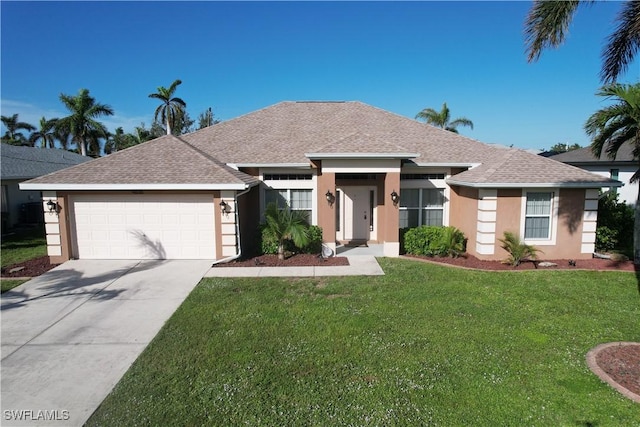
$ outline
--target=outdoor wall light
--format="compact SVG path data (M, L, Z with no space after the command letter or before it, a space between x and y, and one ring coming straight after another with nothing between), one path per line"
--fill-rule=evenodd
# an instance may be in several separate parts
M394 205L397 205L399 200L399 195L394 189L391 194L390 193L391 199Z
M58 213L58 208L59 208L58 204L50 199L46 204L48 209L50 213Z
M229 205L223 200L222 200L219 205L222 213L224 214L229 213L230 209Z
M330 206L331 206L334 204L335 200L335 195L329 190L328 190L325 195L326 199Z

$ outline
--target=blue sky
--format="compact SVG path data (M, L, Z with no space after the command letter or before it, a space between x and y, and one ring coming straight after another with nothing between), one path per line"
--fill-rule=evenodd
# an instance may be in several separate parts
M466 116L474 122L474 129L460 128L462 134L484 142L540 149L561 142L590 144L582 126L590 114L606 104L593 94L599 89L600 52L621 3L601 2L579 9L565 44L557 50L546 50L539 61L528 65L524 49L523 26L531 2L152 2L0 2L1 23L1 115L19 114L21 120L36 124L42 115L48 118L65 116L59 93L74 94L84 87L100 102L111 105L116 115L102 120L112 131L119 125L129 132L143 121L149 128L157 102L147 95L179 78L183 81L176 94L185 100L192 119L211 106L216 116L224 121L285 100L358 100L412 118L424 107L440 108L447 101L453 117ZM620 82L640 81L640 60L635 61Z

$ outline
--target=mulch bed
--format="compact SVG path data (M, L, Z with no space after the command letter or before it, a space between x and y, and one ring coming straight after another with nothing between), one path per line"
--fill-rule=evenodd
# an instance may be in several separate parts
M633 261L623 261L619 262L605 259L596 258L580 260L575 260L575 266L571 265L567 259L553 260L539 260L556 263L556 267L538 267L532 262L524 262L516 267L497 261L487 261L481 260L471 255L456 258L444 257L433 257L406 255L407 258L413 258L432 262L473 269L496 271L532 270L537 269L541 270L558 269L578 269L597 270L620 271L635 271Z
M11 278L14 277L36 277L57 266L57 264L50 264L48 256L43 256L34 259L3 268L1 272L1 277ZM11 273L8 271L19 268L20 267L25 267L18 271Z
M596 362L598 366L616 382L633 393L640 396L640 344L622 344L605 348L599 351L596 356Z
M265 255L237 260L226 263L217 264L216 267L275 267L298 266L342 266L349 265L348 258L339 256L328 258L323 258L317 255L311 254L295 254L287 257L283 260L279 260L277 255Z

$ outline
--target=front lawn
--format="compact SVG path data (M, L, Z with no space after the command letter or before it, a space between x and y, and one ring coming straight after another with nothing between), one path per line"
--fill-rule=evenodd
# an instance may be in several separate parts
M47 255L46 242L43 226L36 226L38 227L18 231L13 234L2 237L1 250L1 267L4 268L22 262Z
M474 272L405 260L379 259L386 276L307 279L203 279L87 423L91 425L351 425L538 426L639 425L640 407L602 382L586 367L586 351L605 341L640 341L640 297L636 275L629 273L572 271Z

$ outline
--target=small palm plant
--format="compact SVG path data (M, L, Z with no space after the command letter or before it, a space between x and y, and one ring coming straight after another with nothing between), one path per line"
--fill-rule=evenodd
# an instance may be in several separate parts
M292 240L296 246L303 247L308 244L309 239L309 235L308 231L309 227L306 216L302 211L293 211L287 206L283 209L278 209L275 203L270 203L267 207L265 213L265 218L266 222L265 227L267 231L278 243L278 258L284 261L284 249L286 240Z
M505 231L504 234L504 239L498 239L502 244L502 248L507 251L510 255L505 262L515 267L517 267L523 261L528 259L533 260L537 260L537 252L541 251L530 245L525 244L518 236L511 232Z

